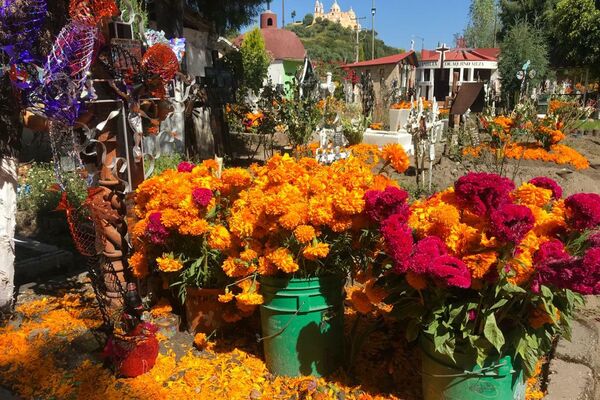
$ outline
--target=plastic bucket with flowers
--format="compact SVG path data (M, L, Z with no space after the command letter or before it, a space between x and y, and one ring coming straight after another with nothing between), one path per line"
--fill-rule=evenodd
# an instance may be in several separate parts
M495 399L502 400L506 399L525 400L525 387L522 370L513 368L513 359L509 356L499 357L491 357L484 362L483 366L479 366L468 357L466 353L458 349L454 354L454 360L450 357L435 351L435 346L432 340L426 336L422 336L419 342L421 353L423 399L428 400L449 399L472 400Z
M307 278L273 277L266 276L261 279L264 302L260 307L265 359L270 372L278 375L291 376L309 375L320 376L328 375L340 367L343 359L343 324L344 320L343 295L344 278L340 276L331 275L319 277Z

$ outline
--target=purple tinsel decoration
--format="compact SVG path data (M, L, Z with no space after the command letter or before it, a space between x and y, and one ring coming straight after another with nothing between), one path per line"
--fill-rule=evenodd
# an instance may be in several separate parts
M36 42L44 23L47 11L47 4L46 0L0 0L0 46L8 55L12 64L31 62L33 58L31 54L32 47Z

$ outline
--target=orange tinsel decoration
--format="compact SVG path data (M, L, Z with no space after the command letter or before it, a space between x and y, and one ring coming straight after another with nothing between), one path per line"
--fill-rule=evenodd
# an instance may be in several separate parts
M162 81L165 82L169 81L174 78L175 75L179 68L179 63L175 54L169 46L163 43L157 43L150 47L143 56L142 63L143 66L149 73L159 75Z
M111 17L118 14L119 10L114 0L70 0L69 9L69 16L74 21L80 22L91 25L96 25L104 18Z

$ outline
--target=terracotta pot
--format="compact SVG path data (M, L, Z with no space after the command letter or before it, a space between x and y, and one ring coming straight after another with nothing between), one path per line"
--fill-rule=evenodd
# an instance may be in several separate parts
M196 333L200 332L208 334L221 327L224 323L220 312L223 308L223 304L218 301L218 295L222 294L225 292L221 289L187 288L187 296L184 304L187 324L187 328L190 333Z

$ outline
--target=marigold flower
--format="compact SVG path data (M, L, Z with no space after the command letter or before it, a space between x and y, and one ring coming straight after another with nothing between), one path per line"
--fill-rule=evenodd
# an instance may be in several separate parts
M550 178L542 176L543 177L537 177L532 179L527 183L529 183L538 187L550 190L552 193L552 197L556 200L562 198L563 191L560 185Z
M288 249L280 247L271 253L266 256L268 260L274 264L280 270L285 273L293 273L299 270L299 266L294 260L292 255Z
M535 185L530 183L524 183L512 193L512 198L516 203L528 206L545 207L543 206L547 205L553 196L553 192L551 190L541 187Z
M225 250L231 247L231 235L225 227L221 225L218 225L211 228L208 240L208 243L211 248L218 250Z
M128 259L129 266L134 276L139 279L143 278L147 276L149 272L147 259L144 253L139 251L133 253L133 255Z
M319 259L326 258L329 253L329 244L325 243L316 243L316 244L305 247L303 251L303 257L309 260L315 260Z
M255 293L245 292L247 293L241 293L236 296L236 307L242 311L247 312L255 309L259 305L263 304L264 300L262 295Z
M294 231L294 235L296 239L299 243L304 244L311 242L316 236L316 232L313 226L307 225L301 225L296 227Z
M466 264L470 272L473 279L480 279L487 275L491 268L497 261L497 253L493 251L480 252L482 253L469 254L462 257L462 261Z
M362 314L366 314L374 310L374 306L370 301L368 297L359 287L348 288L348 292L347 296L354 309L358 312Z
M542 303L536 308L532 310L529 316L528 320L531 327L535 329L538 329L547 324L555 324L559 322L560 318L560 312L558 309L553 317L546 311L545 307Z
M377 285L376 279L370 279L365 285L365 289L364 291L368 298L371 303L376 304L381 303L389 295L383 286Z
M249 248L247 249L246 249L240 253L240 258L241 260L247 262L251 262L258 258L258 253L254 250L250 248Z
M227 303L231 302L234 298L234 296L232 292L228 291L226 291L226 293L218 295L218 301L222 303Z
M204 333L196 333L194 337L194 346L199 350L210 350L214 347L214 343L209 342L209 340L206 334Z
M175 259L170 255L163 255L163 257L159 257L156 259L157 265L159 270L163 272L175 272L179 271L183 268L183 264L179 260Z
M407 170L410 165L410 161L403 148L401 144L393 143L387 145L383 147L382 152L382 156L383 160L389 163L395 171L399 173L403 173Z

